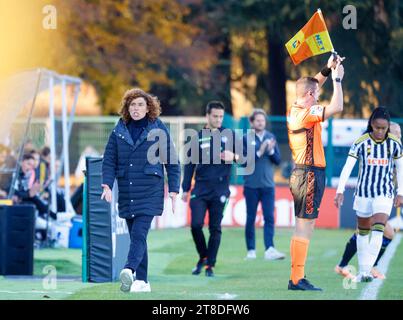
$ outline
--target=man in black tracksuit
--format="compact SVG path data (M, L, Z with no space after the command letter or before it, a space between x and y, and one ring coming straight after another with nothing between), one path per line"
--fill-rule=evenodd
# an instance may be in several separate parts
M215 265L221 238L221 222L225 208L230 195L229 185L232 163L238 160L239 156L234 153L235 137L233 130L222 128L222 124L224 113L224 106L222 102L216 101L212 101L207 104L206 111L207 124L196 136L192 137L192 143L193 147L187 152L189 163L184 166L184 178L182 184L183 194L182 199L187 202L194 172L195 172L195 185L191 193L190 199L191 217L191 231L199 256L199 260L196 266L192 271L192 274L197 275L201 273L203 266L206 266L206 276L214 276L213 269ZM207 209L209 212L209 230L210 236L207 244L202 230Z

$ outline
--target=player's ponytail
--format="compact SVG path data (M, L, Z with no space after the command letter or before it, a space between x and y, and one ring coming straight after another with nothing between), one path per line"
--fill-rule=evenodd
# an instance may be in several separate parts
M374 109L368 121L367 128L368 129L364 132L367 133L369 133L373 131L373 129L371 123L376 119L383 119L387 120L390 125L390 115L388 111L385 107L378 107ZM388 134L389 132L389 128L387 132Z

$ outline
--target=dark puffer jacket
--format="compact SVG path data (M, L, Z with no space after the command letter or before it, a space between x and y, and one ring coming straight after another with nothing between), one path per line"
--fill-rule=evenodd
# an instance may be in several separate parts
M164 201L164 165L167 172L169 192L179 192L180 182L180 167L176 151L170 137L169 132L165 125L158 118L153 121L149 120L147 125L134 144L126 125L121 118L113 130L106 146L102 166L103 184L107 184L112 189L116 177L118 185L118 202L119 216L122 218L132 218L137 215L150 215L157 216L162 214Z

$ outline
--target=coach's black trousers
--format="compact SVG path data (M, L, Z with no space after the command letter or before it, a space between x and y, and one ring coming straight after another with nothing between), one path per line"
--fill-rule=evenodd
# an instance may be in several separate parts
M154 217L150 216L143 215L141 216L137 216L132 219L126 219L131 241L127 261L125 268L129 268L136 272L136 280L142 280L147 282L148 263L147 242L147 237L152 221Z
M225 207L228 201L229 191L228 187L211 189L211 186L199 183L192 192L190 201L191 215L191 231L196 248L199 255L200 259L207 258L207 265L211 266L215 266L218 251L220 244L222 231L221 228L221 223ZM208 221L210 237L207 244L203 231L204 220L205 220L207 209L209 213Z

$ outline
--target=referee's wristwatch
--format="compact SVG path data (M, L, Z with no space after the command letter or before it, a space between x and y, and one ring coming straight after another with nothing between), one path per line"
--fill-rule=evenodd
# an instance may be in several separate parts
M341 82L341 78L338 77L334 79L332 80L336 82Z

